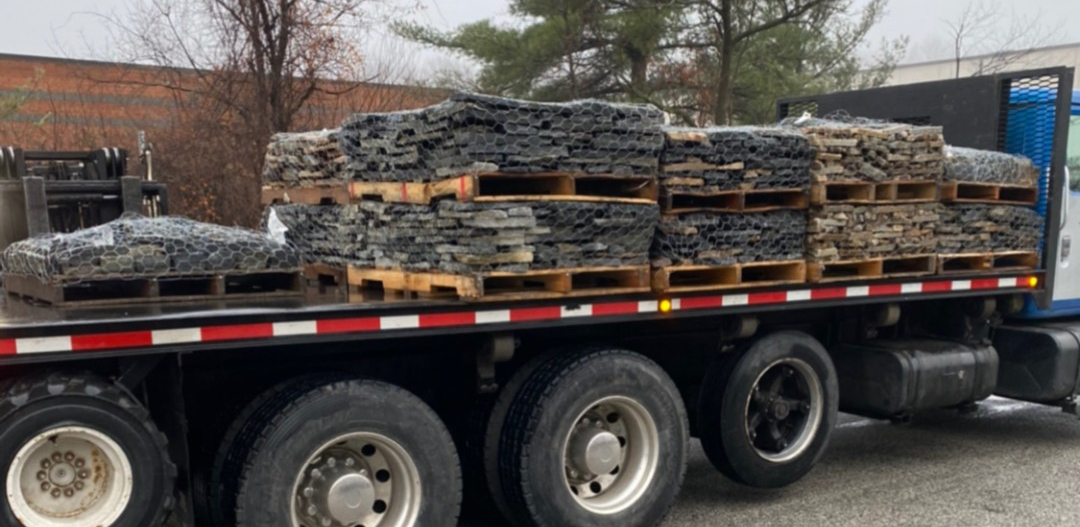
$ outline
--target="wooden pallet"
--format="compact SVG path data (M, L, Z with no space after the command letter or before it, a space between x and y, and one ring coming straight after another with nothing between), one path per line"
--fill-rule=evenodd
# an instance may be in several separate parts
M804 283L806 278L806 264L803 260L788 261L753 262L720 266L698 265L670 266L653 269L652 282L653 290L658 293L668 293L689 292Z
M917 203L938 201L939 197L938 183L934 181L899 181L883 182L841 181L816 182L810 188L810 202L815 205L832 204L875 204L898 203Z
M807 278L809 282L816 283L833 281L874 279L904 277L928 275L934 274L936 270L936 259L934 255L914 255L908 256L875 258L829 262L809 262Z
M977 272L993 270L997 271L1020 270L1028 270L1037 269L1039 264L1039 256L1036 252L1016 251L1010 252L988 253L949 254L939 255L937 259L937 271L941 274Z
M700 212L737 213L759 212L782 209L804 209L808 207L807 192L803 189L762 189L758 190L741 190L708 192L686 191L663 191L660 201L663 214L682 214Z
M942 182L941 191L942 201L954 203L983 203L1007 205L1034 205L1038 199L1039 191L1037 187L1030 186L988 183L958 182Z
M484 301L536 299L573 296L608 295L649 292L649 266L627 266L623 267L591 267L556 270L541 270L522 272L497 272L474 275L466 275L432 272L350 268L347 279L351 297L358 294L371 299L373 292L382 292L384 299L403 298L455 298Z
M189 301L259 299L302 295L303 287L300 270L242 272L213 275L189 275L136 279L87 280L76 282L50 283L31 277L8 275L4 277L4 288L9 294L62 307L98 306L136 303Z
M261 201L265 205L281 203L340 204L369 200L391 203L428 204L437 199L455 199L459 201L492 202L521 201L543 201L547 200L634 203L654 203L659 198L658 180L652 176L599 174L541 173L507 173L485 172L459 176L432 182L375 182L353 181L330 187L287 189L264 187Z

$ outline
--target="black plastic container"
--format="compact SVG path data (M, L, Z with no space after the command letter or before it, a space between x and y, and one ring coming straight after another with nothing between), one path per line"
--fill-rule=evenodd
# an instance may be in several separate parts
M1038 326L1005 326L995 329L994 344L999 353L1001 362L998 385L995 393L1007 397L1041 403L1059 402L1077 393L1078 374L1080 370L1080 343L1077 338L1080 333L1080 322L1065 323L1048 323Z

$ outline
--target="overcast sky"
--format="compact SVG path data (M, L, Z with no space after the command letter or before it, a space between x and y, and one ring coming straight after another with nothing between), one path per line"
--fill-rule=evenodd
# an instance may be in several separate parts
M3 22L0 26L0 53L58 56L74 58L109 58L107 34L101 27L101 20L92 13L123 13L126 7L137 0L0 0L3 5ZM887 17L873 32L870 41L875 42L907 35L911 40L907 62L949 57L946 21L956 17L969 0L891 0ZM1039 15L1045 29L1054 32L1056 43L1080 42L1080 0L995 0L1005 12L1014 12L1030 16ZM488 18L507 19L508 0L418 0L423 8L414 16L418 20L440 28L449 29L463 23ZM446 65L445 58L430 52L423 52L418 59L425 64ZM1002 16L1000 24L1007 25L1009 16ZM413 2L417 0L386 0L390 1ZM855 0L859 5L867 0Z

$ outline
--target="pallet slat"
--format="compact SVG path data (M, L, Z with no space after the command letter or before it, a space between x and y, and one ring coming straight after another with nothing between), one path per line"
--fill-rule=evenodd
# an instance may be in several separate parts
M814 283L848 280L862 280L929 275L934 274L937 268L935 255L915 255L911 256L887 257L829 262L808 262L808 281Z
M1038 268L1039 262L1039 256L1036 252L1016 251L1011 252L989 253L947 254L937 256L937 271L941 274L978 272L989 271L1022 270L1029 270Z
M791 261L755 262L719 266L697 265L659 267L653 270L652 282L653 290L658 293L691 292L805 283L807 263L801 260Z
M760 212L783 209L804 209L808 207L808 199L805 189L762 189L758 190L741 190L710 192L666 191L661 194L661 211L666 214L682 214L698 212Z
M453 177L433 182L377 182L355 181L344 183L336 187L305 188L295 189L263 188L262 200L264 205L289 202L311 204L344 204L366 200L373 200L391 203L428 204L437 199L445 198L463 201L542 201L546 200L639 203L654 203L660 195L656 177L603 174L535 173L477 173Z
M67 283L48 283L33 277L10 275L4 277L4 288L9 294L43 302L60 307L115 305L119 304L260 298L298 296L303 293L303 282L300 269L275 271L198 275L183 275L136 279L85 280Z
M1037 202L1039 193L1038 188L1028 186L990 183L964 182L944 182L941 187L942 201L954 203L981 203L1011 205L1033 205Z
M835 181L817 182L812 185L810 191L810 202L814 205L831 204L910 203L931 202L939 200L939 186L936 181L908 181L873 182L855 181Z
M649 266L627 266L623 267L591 267L556 270L540 270L517 273L499 272L472 275L394 270L348 268L348 281L352 295L379 288L390 297L447 297L481 301L534 299L569 296L608 295L647 292L649 288Z

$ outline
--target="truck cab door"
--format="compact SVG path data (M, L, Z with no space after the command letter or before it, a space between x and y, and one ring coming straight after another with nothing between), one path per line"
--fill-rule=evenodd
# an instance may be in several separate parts
M1074 99L1070 121L1066 160L1068 180L1068 189L1063 194L1063 210L1057 255L1053 263L1056 267L1056 277L1052 292L1053 312L1080 312L1080 101Z

